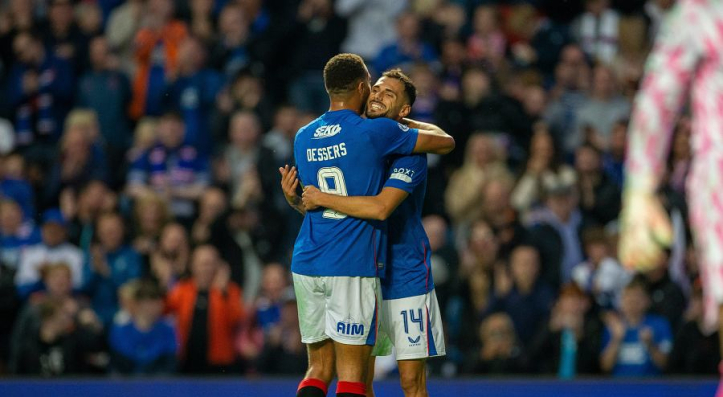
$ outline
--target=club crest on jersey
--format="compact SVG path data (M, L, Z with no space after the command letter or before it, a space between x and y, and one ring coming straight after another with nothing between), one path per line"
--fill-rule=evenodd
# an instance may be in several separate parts
M399 128L403 131L405 131L405 132L409 130L409 127L408 126L401 123L398 123Z
M331 125L321 126L316 129L313 135L312 139L321 139L331 137L340 133L342 128L339 124L334 124L336 125Z

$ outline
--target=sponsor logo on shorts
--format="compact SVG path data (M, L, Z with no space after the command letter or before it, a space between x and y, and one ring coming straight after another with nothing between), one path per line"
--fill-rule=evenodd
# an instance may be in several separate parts
M415 346L419 346L420 344L421 339L421 335L420 335L416 338L407 337L407 338L410 343L409 347Z
M349 335L364 335L364 325L362 324L356 323L351 320L347 320L345 321L341 321L337 323L337 330L340 334Z

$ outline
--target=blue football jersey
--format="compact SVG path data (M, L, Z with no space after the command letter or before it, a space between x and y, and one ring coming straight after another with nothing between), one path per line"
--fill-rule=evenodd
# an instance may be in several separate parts
M384 187L394 187L405 191L410 194L398 207L388 219L388 235L389 255L387 260L388 264L385 275L382 279L382 295L384 299L397 299L426 294L434 288L430 264L431 252L429 240L423 227L421 219L426 188L427 170L427 154L416 154L394 158L389 168L388 177Z
M347 196L372 196L379 193L384 184L390 156L397 154L412 154L419 132L389 119L364 119L351 110L340 110L326 113L298 131L295 138L294 151L300 181L303 186L314 186L323 192ZM307 212L295 244L292 260L292 269L294 273L311 276L352 276L375 277L384 266L386 254L386 223L359 219L328 209L320 209Z

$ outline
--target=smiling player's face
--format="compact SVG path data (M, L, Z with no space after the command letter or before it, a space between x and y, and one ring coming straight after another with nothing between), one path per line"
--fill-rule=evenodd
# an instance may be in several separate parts
M374 118L384 117L399 121L408 114L408 107L404 91L404 84L395 78L381 77L372 88L366 107L366 116L371 119Z

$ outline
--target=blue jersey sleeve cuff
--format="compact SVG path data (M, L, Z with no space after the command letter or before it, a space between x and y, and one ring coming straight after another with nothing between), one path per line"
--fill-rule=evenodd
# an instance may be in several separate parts
M397 188L406 192L410 194L414 191L414 187L411 181L407 182L400 179L396 179L393 174L387 181L383 187L390 187Z

